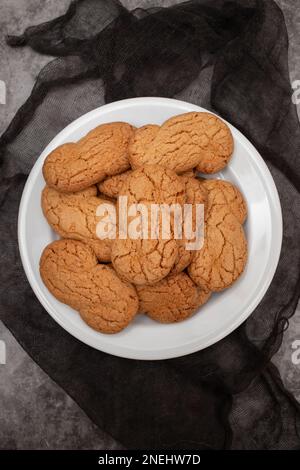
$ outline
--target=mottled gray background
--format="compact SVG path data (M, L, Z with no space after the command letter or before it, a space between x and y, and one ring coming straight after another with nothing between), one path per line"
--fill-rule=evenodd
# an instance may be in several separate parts
M0 340L5 340L7 351L7 365L0 365L0 448L27 449L104 449L121 447L112 437L100 431L66 393L52 381L28 356L0 321ZM0 134L4 131L17 110L29 95L36 77L41 68L49 61L51 57L41 56L28 48L12 49L5 44L5 35L21 33L27 27L53 18L65 12L70 0L0 0L0 79L7 84L7 105L0 105ZM291 358L293 341L300 340L300 305L291 321L281 348L274 358L286 385L300 401L300 365L293 365ZM299 0L276 0L283 11L288 29L290 44L289 53L290 81L300 80L300 10ZM124 5L130 9L140 6L169 5L175 1L123 0Z

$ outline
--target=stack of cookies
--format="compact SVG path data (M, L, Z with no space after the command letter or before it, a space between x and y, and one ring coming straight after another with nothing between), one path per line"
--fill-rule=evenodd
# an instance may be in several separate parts
M160 126L150 124L137 129L127 123L117 122L100 125L76 143L67 143L57 148L46 158L43 168L46 185L42 194L42 208L48 223L61 238L46 247L40 259L40 271L43 281L49 290L57 299L78 311L84 321L94 329L103 333L116 333L128 326L138 312L146 314L154 320L164 323L179 322L189 317L205 303L213 293L230 287L243 272L247 259L247 244L243 228L247 213L246 203L240 191L231 182L215 179L204 179L203 175L219 172L229 163L233 150L233 140L229 127L213 114L192 112L173 117ZM197 251L189 249L185 239L176 237L173 229L169 238L145 236L137 237L121 236L118 230L113 231L116 235L100 239L96 228L105 216L97 210L100 205L113 207L118 214L125 209L119 202L126 196L126 216L129 220L127 209L133 204L143 205L150 214L152 204L184 206L189 203L193 208L202 203L205 216L203 244Z

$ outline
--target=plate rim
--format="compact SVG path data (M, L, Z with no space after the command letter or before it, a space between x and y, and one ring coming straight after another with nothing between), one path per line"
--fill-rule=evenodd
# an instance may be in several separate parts
M61 134L75 131L82 127L83 119L87 122L105 109L105 111L122 109L128 105L166 104L179 106L187 112L192 111L208 112L217 115L216 113L194 104L171 98L149 97L139 97L121 100L98 107L82 115L62 129L49 143L40 154L30 172L24 186L18 212L18 241L21 260L28 281L34 293L49 315L65 330L80 341L89 346L106 353L120 357L138 360L164 360L191 354L206 348L218 342L230 334L244 322L253 312L263 298L272 281L278 264L281 251L283 231L282 212L279 195L273 178L268 167L260 154L253 145L237 128L221 117L223 121L227 123L231 130L238 138L241 143L248 147L250 153L255 157L252 161L256 165L263 177L264 187L266 191L270 208L271 224L276 226L276 230L272 237L272 256L268 260L269 270L265 276L258 292L255 297L239 317L220 333L208 338L200 344L196 342L186 344L176 347L165 348L161 353L157 350L142 350L108 343L100 344L89 337L83 338L75 328L65 324L56 310L42 292L37 282L29 260L25 239L26 209L30 193L31 182L35 180L47 155L60 139ZM276 214L276 224L274 220Z

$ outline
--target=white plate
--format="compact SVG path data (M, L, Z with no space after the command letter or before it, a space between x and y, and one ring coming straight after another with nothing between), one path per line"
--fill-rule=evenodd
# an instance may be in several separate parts
M58 134L39 157L30 174L24 189L19 211L18 232L20 252L25 271L32 288L40 302L53 318L68 332L83 342L99 350L122 357L147 360L172 358L192 353L216 343L238 327L251 314L262 298L271 282L279 259L282 237L282 216L278 194L270 172L260 155L248 140L236 129L230 125L234 138L235 149L231 162L225 170L213 176L231 181L242 190L248 205L248 218L245 226L249 251L249 260L245 271L241 277L231 288L213 296L194 316L181 323L166 325L157 323L145 316L139 315L127 329L115 335L104 335L93 330L82 321L78 313L58 301L51 295L42 282L39 273L39 261L41 253L45 246L57 238L42 214L40 202L41 192L45 184L42 174L42 166L45 158L55 147L69 141L76 141L99 124L114 121L126 121L136 126L152 123L160 124L173 115L191 111L206 111L202 108L185 102L163 98L136 98L117 102L103 106L77 119Z

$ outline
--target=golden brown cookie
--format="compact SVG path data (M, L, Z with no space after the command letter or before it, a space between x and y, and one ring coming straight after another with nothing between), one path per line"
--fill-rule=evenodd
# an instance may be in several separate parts
M95 196L97 190L95 186L77 193L72 193L68 194L59 192L49 187L45 187L42 193L42 206L43 212L48 222L56 233L63 238L69 238L79 240L89 245L94 251L99 260L106 262L111 260L111 253L112 239L99 239L96 234L97 223L102 219L96 215L97 209L101 203L109 203Z
M60 240L52 243L45 248L40 259L40 272L43 282L52 294L60 301L79 311L83 320L95 330L105 333L116 333L127 327L136 314L138 309L138 300L136 292L133 286L120 280L114 270L106 265L98 264L96 256L91 248L79 241L71 240Z
M158 218L155 232L158 239L162 236L161 231L162 227L161 222L162 218L162 214L165 210L169 213L170 206L174 204L182 206L186 199L183 180L173 171L157 165L146 165L146 166L133 171L129 175L124 182L120 191L118 201L118 211L120 215L124 214L125 209L123 203L127 205L127 210L130 210L131 205L136 204L143 204L147 212L149 224L148 238L151 238L151 215L154 208L152 204L156 204ZM128 225L135 217L127 216ZM173 211L170 210L170 221L172 224L173 218ZM121 240L118 245L121 246ZM123 201L124 197L128 198Z
M129 208L131 204L137 203L141 203L145 204L149 220L148 239L134 239L130 238L114 240L112 250L112 260L114 267L119 274L129 281L139 285L155 283L167 276L171 270L178 256L178 245L177 241L173 240L171 230L169 239L162 239L160 230L162 226L158 225L157 239L151 239L151 225L150 221L151 211L151 203L162 204L173 204L177 203L181 205L185 202L185 194L183 181L171 170L155 165L148 165L132 172L125 181L120 192L119 196L127 196L127 204Z
M208 195L204 185L203 187L201 180L195 177L191 177L183 176L182 174L181 178L184 183L185 187L186 197L186 202L190 204L203 204L205 207L207 203L207 199Z
M124 182L127 178L132 172L132 169L127 171L120 174L109 177L104 180L97 185L100 193L110 198L117 198ZM195 170L190 170L181 174L182 176L191 177L195 177Z
M195 117L198 122L198 135L200 139L199 144L201 151L201 156L197 166L196 170L202 173L208 174L217 173L227 166L232 156L234 148L234 143L232 134L227 124L218 117L209 113L195 113L199 115Z
M183 205L186 199L184 183L180 177L173 171L158 165L147 165L132 172L126 179L123 184L119 195L126 196L128 197L128 203L143 203L172 204L177 203Z
M145 164L152 163L145 160L145 154L149 146L153 141L157 134L160 128L160 126L152 124L149 124L136 129L130 140L129 147L129 159L132 169L137 169Z
M163 323L171 323L185 320L193 314L197 308L204 304L208 300L210 293L203 291L197 287L187 274L183 273L174 275L170 275L161 281L151 286L137 286L137 291L140 303L140 308L141 312L146 313L154 320Z
M191 263L188 268L188 272L193 281L204 290L215 291L220 291L232 285L242 273L245 267L247 260L247 243L242 226L237 219L232 213L228 205L215 205L210 210L206 223L204 246L198 251L196 251Z
M101 193L110 198L117 198L124 182L127 178L132 172L133 171L129 170L123 173L106 178L105 180L101 182L97 185L100 192Z
M221 180L203 180L201 183L201 187L204 188L208 195L208 202L207 211L209 212L212 206L217 205L228 204L232 213L234 214L238 221L242 224L244 223L247 217L247 207L246 202L244 198L238 188L231 183L227 181Z
M207 195L205 190L201 186L197 178L182 175L181 177L183 182L184 182L186 195L186 203L191 204L203 204L205 210L207 199ZM187 240L184 233L184 223L183 226L183 238L177 240L178 246L178 255L173 268L170 274L174 274L182 272L190 264L192 259L194 255L194 251L187 249L187 243L188 243L194 240ZM196 214L194 209L192 215L193 226L193 230L195 230Z
M159 129L154 137L143 151L141 143L133 157L131 145L129 152L131 165L135 168L148 164L158 164L174 170L178 174L196 167L198 171L205 173L215 173L225 167L229 161L233 152L233 139L229 128L221 119L214 115L209 113L204 113L193 112L175 116L165 122Z
M166 240L136 239L127 238L114 240L112 246L112 262L115 269L120 276L130 282L137 285L152 284L158 282L169 274L178 256L178 246L176 241L172 239Z
M195 252L186 248L186 240L184 239L179 239L177 240L178 250L178 254L173 267L169 275L173 274L177 274L181 272L188 267L188 266L191 262Z
M111 176L125 171L130 168L128 157L128 147L129 141L133 132L133 128L129 124L120 122L113 122L115 123L104 124L97 127L76 143L67 143L60 146L50 153L46 159L43 166L43 174L48 186L63 192L72 192L79 191L105 179L106 176Z

